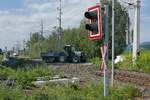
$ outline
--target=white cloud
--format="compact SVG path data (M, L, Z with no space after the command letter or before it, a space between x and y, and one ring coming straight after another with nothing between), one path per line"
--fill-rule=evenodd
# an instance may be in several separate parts
M29 5L34 9L38 9L40 11L44 10L50 7L50 3L46 3L44 4L35 4Z
M25 7L20 9L10 10L4 11L0 10L0 35L1 33L0 42L0 47L9 46L10 48L15 44L17 40L21 40L29 38L29 33L32 32L40 31L40 21L42 17L44 21L44 28L47 29L52 30L52 27L57 26L58 26L58 22L57 18L58 14L57 9L59 3L57 2L60 0L24 0L24 5ZM83 17L83 11L90 5L97 4L88 0L62 0L62 4L63 10L62 8L63 13L62 17L63 21L62 22L63 28L72 27L76 27L79 25L80 21Z

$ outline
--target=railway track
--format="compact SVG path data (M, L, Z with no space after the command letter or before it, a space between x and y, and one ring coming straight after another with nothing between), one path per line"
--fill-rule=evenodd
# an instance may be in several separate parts
M127 83L142 87L149 89L150 89L150 74L149 74L138 72L123 70L115 70L115 72L114 76L115 80L125 83ZM94 74L92 75L96 74L96 78L100 78L99 77L99 76L97 77L97 75L99 75L102 77L104 75L97 73L94 72L98 69L95 69L91 63L81 63L75 64L65 63L61 64L63 63L54 63L56 64L51 64L49 65L58 66L57 69L62 69L62 70L64 69L66 73L70 72L72 72L72 74L86 74L88 71L88 75L90 73L91 75ZM111 71L109 71L109 76L111 76ZM66 72L66 68L67 70L70 69L68 70L70 71Z
M134 84L134 85L146 88L150 89L150 75L148 74L138 72L134 72L121 70L116 70L115 73L115 80L121 81L121 82Z
M138 72L123 70L115 70L115 74L114 76L115 80L125 83L133 84L134 85L145 88L150 89L150 74L149 74ZM91 63L75 64L64 63L62 64L57 63L55 64L50 64L55 66L59 65L58 69L64 69L65 67L65 71L67 69L69 69L70 72L76 72L71 74L79 74L77 73L86 74L88 71L92 76L92 74L94 75L95 73L97 78L99 78L99 76L97 77L97 75L104 76L101 74L101 75L97 73L94 72L98 69L94 69L93 65ZM111 71L109 71L109 76L111 75Z

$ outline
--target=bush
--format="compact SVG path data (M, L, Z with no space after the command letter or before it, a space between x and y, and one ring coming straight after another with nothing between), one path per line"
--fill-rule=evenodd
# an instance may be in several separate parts
M1 66L0 67L0 77L7 78L15 78L15 70L12 69L7 67Z

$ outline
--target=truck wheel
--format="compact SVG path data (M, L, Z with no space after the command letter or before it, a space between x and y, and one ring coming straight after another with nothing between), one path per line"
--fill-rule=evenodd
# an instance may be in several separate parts
M54 57L50 58L47 58L47 61L45 62L49 63L53 63L55 59Z
M73 64L74 63L77 63L79 60L77 56L74 56L72 59Z
M64 63L66 61L66 57L63 55L62 54L59 58L59 62Z

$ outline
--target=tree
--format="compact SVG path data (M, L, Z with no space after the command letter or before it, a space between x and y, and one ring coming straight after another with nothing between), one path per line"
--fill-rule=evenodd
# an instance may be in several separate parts
M41 46L40 48L41 43L40 45L41 39L41 35L37 32L33 33L31 33L30 41L29 39L26 44L27 46L27 51L28 51L30 56L33 57L39 57L40 56Z
M126 33L128 21L128 19L127 19L129 15L128 14L128 13L125 7L122 6L119 2L115 2L115 55L121 54L124 50L126 46ZM111 22L110 24L110 28L112 26ZM111 9L109 10L112 11ZM111 14L110 17L112 16ZM111 8L113 7L109 7ZM111 30L110 31L111 33Z

